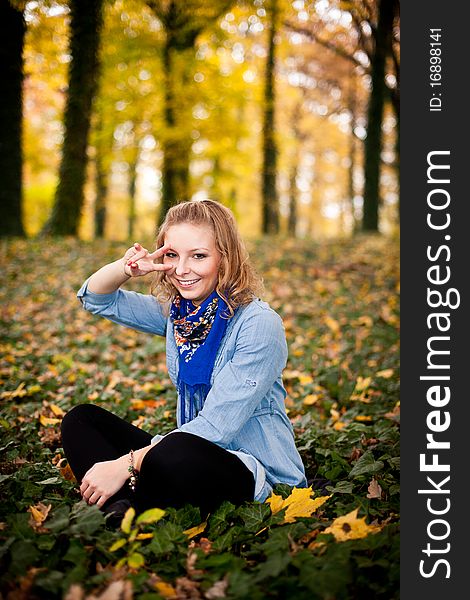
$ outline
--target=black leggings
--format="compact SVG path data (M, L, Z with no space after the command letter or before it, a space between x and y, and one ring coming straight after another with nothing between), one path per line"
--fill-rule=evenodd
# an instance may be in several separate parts
M166 436L144 456L136 490L132 492L127 483L104 504L104 509L117 500L128 499L138 513L153 507L170 507L179 508L189 504L200 507L203 518L212 512L226 499L237 506L247 500L254 500L254 477L244 463L234 455L213 443L193 434L178 432ZM129 452L150 445L153 436L100 407L92 404L81 404L71 409L64 417L61 428L63 450L74 474L79 484L87 471L97 462L113 460Z

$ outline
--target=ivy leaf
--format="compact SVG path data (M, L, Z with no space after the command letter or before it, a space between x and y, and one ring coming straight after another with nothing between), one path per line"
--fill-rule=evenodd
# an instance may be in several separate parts
M124 533L129 534L130 534L131 527L133 520L135 516L135 509L131 506L126 512L121 523L121 529Z
M139 515L136 521L136 525L143 524L148 524L157 522L165 515L165 511L161 509L157 508L153 508L143 512Z
M135 568L137 569L141 567L145 564L145 560L143 555L137 552L135 552L129 556L128 560L128 564L131 568Z
M110 552L114 552L119 549L123 547L127 542L127 540L123 538L120 539L113 543L109 549Z
M355 477L361 475L367 474L371 474L375 473L379 471L384 467L384 463L381 461L376 461L373 455L372 451L368 450L359 458L350 472L348 477Z
M244 522L245 529L251 532L254 531L258 531L265 520L271 513L269 506L263 503L258 503L251 506L243 506L238 510L237 514L241 517Z

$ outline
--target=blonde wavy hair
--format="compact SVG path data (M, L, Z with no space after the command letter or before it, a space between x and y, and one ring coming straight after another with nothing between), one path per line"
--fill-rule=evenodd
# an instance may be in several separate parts
M248 304L264 290L262 280L253 267L244 243L239 233L234 215L229 209L220 203L212 200L207 199L200 201L186 201L178 204L169 209L165 219L158 231L156 241L156 248L163 246L165 236L170 227L178 224L187 223L194 225L205 225L210 227L214 233L215 245L221 256L216 292L227 304L229 313L227 318L232 317L236 308ZM160 302L171 302L177 293L176 289L167 278L165 272L156 272L151 286L151 292Z

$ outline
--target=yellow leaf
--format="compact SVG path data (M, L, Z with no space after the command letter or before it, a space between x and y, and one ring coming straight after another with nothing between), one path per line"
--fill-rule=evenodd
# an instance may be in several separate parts
M372 416L366 415L357 415L354 419L357 421L368 422L372 421L373 420Z
M370 385L372 380L371 377L366 377L364 378L360 376L357 379L355 387L355 392L359 392L364 390L368 388Z
M28 510L31 514L29 521L29 525L37 532L46 532L47 530L41 525L46 519L51 509L52 504L46 505L41 502L37 504L29 507Z
M33 518L36 523L40 524L44 522L47 517L52 505L50 504L46 506L41 501L37 505L28 507L28 512L31 512Z
M386 370L382 370L376 373L376 376L379 377L387 379L393 376L394 372L394 370L392 369L384 369Z
M25 388L25 383L21 382L15 390L2 392L0 396L1 399L10 399L27 395L27 391L23 388Z
M60 422L60 419L54 418L50 418L43 415L40 416L40 421L41 425L46 426L50 425L54 425Z
M204 531L207 525L207 521L204 521L204 522L197 526L188 529L184 531L184 532L190 540L191 539Z
M141 533L136 536L137 541L138 540L141 540L148 539L152 538L154 534L152 533Z
M135 552L128 557L128 565L132 568L139 568L145 564L145 560L142 554Z
M294 488L289 497L283 500L281 496L273 494L265 501L271 505L271 512L274 514L285 508L286 510L284 520L285 523L294 522L297 517L309 517L331 497L329 496L322 496L314 499L311 497L312 491L312 487L307 488Z
M372 533L375 533L381 530L381 526L371 525L367 525L365 521L365 517L357 518L358 507L346 515L337 518L333 521L332 525L324 530L324 533L332 533L337 541L342 542L352 539L358 539L363 538Z
M141 410L145 409L145 404L143 400L139 399L131 399L132 408L136 410Z
M65 412L58 406L54 404L51 404L49 405L51 409L56 416L62 416L62 418L65 414Z
M312 376L303 374L300 374L298 378L301 385L305 385L313 383L313 381L314 381Z
M324 319L325 323L330 329L335 334L339 332L340 328L338 321L327 315Z
M76 479L71 468L69 464L68 463L64 465L66 466L61 466L59 469L61 476L68 481L76 481Z
M318 401L319 397L319 395L317 394L310 394L306 396L303 401L303 404L309 406L313 405Z
M177 593L174 587L167 583L163 581L158 581L160 582L155 583L155 588L161 596L162 596L166 599L170 600L177 597Z
M341 421L336 421L333 426L333 430L334 429L338 431L345 427L346 425L347 424Z
M126 512L121 523L121 530L125 533L129 535L132 522L135 516L135 509L131 506Z
M148 510L147 510L140 514L136 520L136 524L147 524L154 523L158 521L165 515L165 511L159 508L153 508Z
M127 542L127 540L123 538L122 538L113 543L109 549L110 552L113 552L123 547Z
M357 323L357 325L363 325L367 327L372 327L373 323L373 321L371 317L367 315L363 315L359 317L358 318L355 323Z

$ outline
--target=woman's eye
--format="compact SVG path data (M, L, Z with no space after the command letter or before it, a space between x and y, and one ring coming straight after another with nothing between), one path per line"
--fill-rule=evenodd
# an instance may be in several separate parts
M176 254L171 252L167 252L165 255L166 258L172 259L176 257Z
M195 258L199 260L204 258L207 256L204 254L195 254L194 257Z

